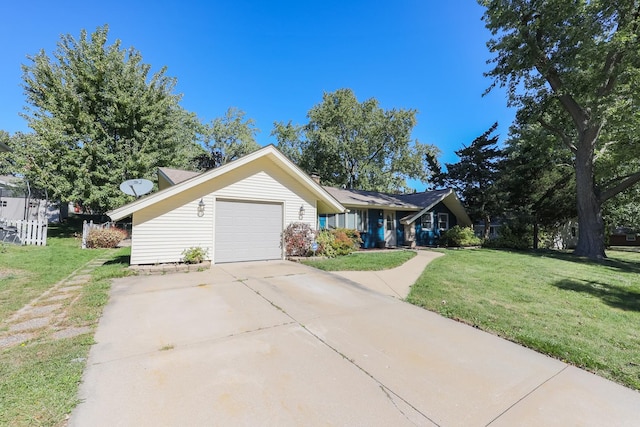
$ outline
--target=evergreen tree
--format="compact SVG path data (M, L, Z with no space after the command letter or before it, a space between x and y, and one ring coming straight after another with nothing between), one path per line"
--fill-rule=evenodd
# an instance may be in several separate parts
M463 201L473 221L480 221L484 222L485 238L489 237L491 218L501 211L501 198L498 186L496 185L500 172L500 163L503 157L502 149L497 148L499 135L492 135L498 127L497 121L484 133L472 141L470 145L454 152L460 159L458 163L446 164L447 171L439 176L439 181L448 186L455 188Z

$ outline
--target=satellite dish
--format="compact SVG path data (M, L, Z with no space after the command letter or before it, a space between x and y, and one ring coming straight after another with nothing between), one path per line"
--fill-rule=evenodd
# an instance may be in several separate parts
M150 192L153 187L153 183L146 179L131 179L123 182L119 187L121 191L128 195L139 197Z

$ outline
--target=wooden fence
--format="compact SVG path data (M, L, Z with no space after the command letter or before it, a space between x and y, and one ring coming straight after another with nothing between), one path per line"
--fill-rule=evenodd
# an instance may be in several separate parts
M2 241L12 243L24 245L37 245L46 246L47 236L47 222L39 220L4 220L1 225L2 237Z

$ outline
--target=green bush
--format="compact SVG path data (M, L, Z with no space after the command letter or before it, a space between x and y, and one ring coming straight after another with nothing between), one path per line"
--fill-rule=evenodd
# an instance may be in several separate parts
M361 242L360 235L357 230L338 228L339 229L324 230L320 231L317 237L318 249L317 253L324 256L331 258L339 256L347 255L359 249Z
M114 248L123 240L127 237L126 231L114 227L109 228L92 228L88 233L86 243L87 248Z
M526 249L531 248L533 239L531 227L521 222L516 221L504 224L498 229L498 238L486 240L483 244L483 247L492 248L519 249Z
M461 227L456 225L444 233L441 238L441 241L444 245L454 247L460 247L477 246L481 244L482 240L475 235L473 229L469 227Z
M208 254L208 249L200 247L193 247L186 249L182 252L182 258L184 263L189 264L196 264L201 263L207 258Z
M316 240L318 247L317 254L331 258L337 257L337 253L334 248L335 242L335 237L333 233L329 230L321 230L318 234Z

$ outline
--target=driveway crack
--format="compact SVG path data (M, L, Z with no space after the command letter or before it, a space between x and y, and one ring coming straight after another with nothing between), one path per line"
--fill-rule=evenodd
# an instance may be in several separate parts
M403 411L398 405L394 397L409 407L417 414L437 426L440 425L405 399L396 393L384 384L372 374L357 363L354 359L349 357L333 346L309 329L285 310L253 288L243 280L240 280L241 283L267 302L292 320L293 321L287 324L295 323L325 346L351 364L377 384L398 411L409 421L415 425L421 425L410 418L408 414Z

